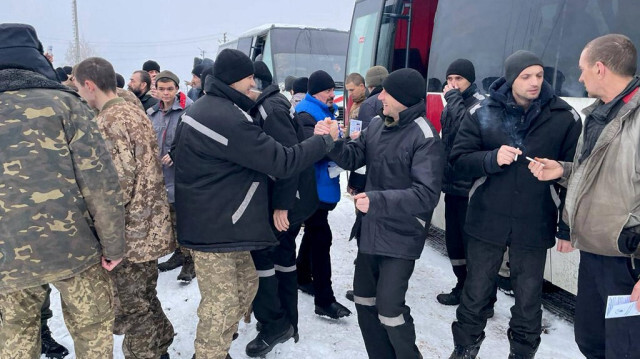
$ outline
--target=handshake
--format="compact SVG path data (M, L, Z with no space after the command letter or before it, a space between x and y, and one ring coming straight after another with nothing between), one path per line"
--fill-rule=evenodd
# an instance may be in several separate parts
M314 135L331 135L334 141L338 139L340 131L338 122L328 117L321 121L318 121L315 127L314 131Z

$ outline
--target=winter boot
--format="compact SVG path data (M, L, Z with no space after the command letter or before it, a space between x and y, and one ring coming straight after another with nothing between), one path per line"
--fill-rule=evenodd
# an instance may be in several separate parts
M482 342L485 338L484 332L476 341L476 342L470 345L460 345L456 344L454 350L449 359L475 359L480 349Z
M514 293L510 277L506 277L499 275L498 274L497 285L498 289L505 294L511 297L514 297Z
M439 294L436 298L439 303L444 305L451 306L459 305L462 292L462 287L457 286L452 289L450 293L443 293Z
M348 290L345 295L345 296L349 301L354 302L354 291L352 290Z
M339 303L338 302L334 302L329 305L323 307L315 305L315 314L322 316L326 316L333 319L337 319L351 315L351 311Z
M511 349L508 359L534 359L535 355L535 351L534 353L524 354L517 354L512 350Z
M170 359L170 355L167 353L165 353L161 355L160 359Z
M289 326L284 332L273 335L267 335L263 332L258 333L255 339L248 343L246 347L246 354L250 357L261 357L265 355L271 351L277 344L285 342L294 336L294 330L293 326Z
M304 293L309 294L307 295L313 296L315 295L315 291L312 282L303 284L298 283L298 289Z
M45 355L47 359L48 358L59 359L66 357L69 353L67 349L63 346L58 343L52 338L50 330L47 324L43 324L41 328L41 353Z
M185 284L188 284L196 277L195 268L192 256L188 255L185 255L183 265L181 271L176 279L179 281L185 282Z
M165 262L158 264L158 268L160 272L163 272L175 269L183 265L184 261L184 255L181 250L180 248L177 248L171 257Z

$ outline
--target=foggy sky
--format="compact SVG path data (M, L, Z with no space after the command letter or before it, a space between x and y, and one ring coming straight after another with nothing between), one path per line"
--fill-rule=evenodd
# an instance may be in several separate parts
M218 46L226 31L228 39L233 39L251 28L270 23L292 24L348 30L355 0L212 0L175 1L159 0L154 1L122 0L101 1L97 0L77 0L80 37L94 49L97 56L103 57L112 63L116 71L124 76L127 82L132 72L141 68L144 61L151 59L156 60L163 70L170 70L178 75L183 86L185 80L190 80L193 58L201 55L201 50L205 50L205 56L215 59ZM0 13L0 23L13 22L30 24L34 26L45 49L49 46L53 47L54 67L68 65L65 56L73 38L72 0L2 0L2 9Z

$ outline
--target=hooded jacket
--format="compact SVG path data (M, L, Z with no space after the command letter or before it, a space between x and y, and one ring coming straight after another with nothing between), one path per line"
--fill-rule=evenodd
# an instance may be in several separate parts
M269 208L268 175L278 178L290 177L302 171L321 158L334 146L330 136L315 136L299 144L289 147L283 146L266 134L247 112L252 108L255 102L211 75L205 83L205 95L187 109L178 127L173 155L176 168L176 206L178 237L180 244L188 248L206 252L227 252L256 250L278 244L269 221Z
M412 260L419 258L424 247L433 211L439 202L444 161L442 144L434 128L425 118L425 102L420 102L400 113L397 125L389 126L379 117L374 118L368 128L362 131L358 139L350 141L339 140L329 156L345 169L352 170L367 165L367 178L365 192L370 201L369 211L363 216L359 246L359 251L366 254L379 255Z
M0 70L0 151L0 162L4 169L0 174L0 231L2 238L0 248L0 292L5 293L70 278L99 263L101 255L112 260L122 259L125 254L124 223L124 206L117 173L98 128L93 119L94 112L70 89L33 71L14 69Z
M266 134L272 137L281 144L285 146L291 146L303 142L305 138L302 127L295 118L294 111L288 99L281 93L278 85L274 84L264 89L250 113L261 126ZM301 223L314 213L318 205L314 167L310 166L299 174L286 178L271 179L269 183L271 204L270 209L288 210L288 219L292 226Z
M468 110L486 98L477 90L475 82L463 92L456 89L451 90L444 94L445 99L447 103L441 115L442 137L446 158L443 183L443 192L447 194L466 197L473 183L470 179L460 178L456 178L452 164L448 159L461 123L465 118L470 117Z
M321 102L307 92L306 96L295 108L298 118L306 129L306 137L310 136L317 122L321 121L327 118L335 119L338 108L334 103L332 108ZM339 202L341 195L339 181L339 176L332 178L329 173L329 168L336 165L328 159L323 159L315 163L317 193L320 201L329 204L334 204Z
M631 256L619 248L619 237L624 229L640 235L640 207L638 197L640 190L640 147L640 91L635 91L624 99L625 104L621 107L614 119L605 126L597 140L595 146L588 157L578 162L584 143L583 137L578 141L575 159L568 159L564 164L563 185L568 185L563 217L571 229L571 240L575 248L595 254L607 256ZM598 99L594 104L584 109L583 114L588 115L604 103ZM636 249L634 256L638 255L640 250Z
M558 192L554 182L540 182L529 172L526 156L563 160L571 160L575 152L575 147L582 127L580 117L565 101L554 95L551 87L547 82L543 82L539 98L533 101L526 112L516 104L511 93L511 87L504 78L500 78L490 86L490 97L470 109L471 116L462 121L450 157L457 175L475 181L470 191L465 228L466 233L477 239L498 244L535 248L549 248L555 244L555 236L568 240L568 229L561 222L559 231L558 214L565 191ZM509 145L520 149L523 153L513 164L501 167L497 163L497 152L502 145Z

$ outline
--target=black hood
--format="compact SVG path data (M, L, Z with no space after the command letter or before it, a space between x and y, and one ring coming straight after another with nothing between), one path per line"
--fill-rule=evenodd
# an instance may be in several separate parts
M239 92L223 82L214 76L208 76L205 85L205 89L206 95L208 95L225 98L231 101L239 107L244 111L249 112L251 108L255 105L255 102L245 95Z
M42 44L38 39L35 30L32 26L23 24L0 24L0 70L5 69L22 69L36 72L53 81L58 81L58 78L52 65L44 55Z

